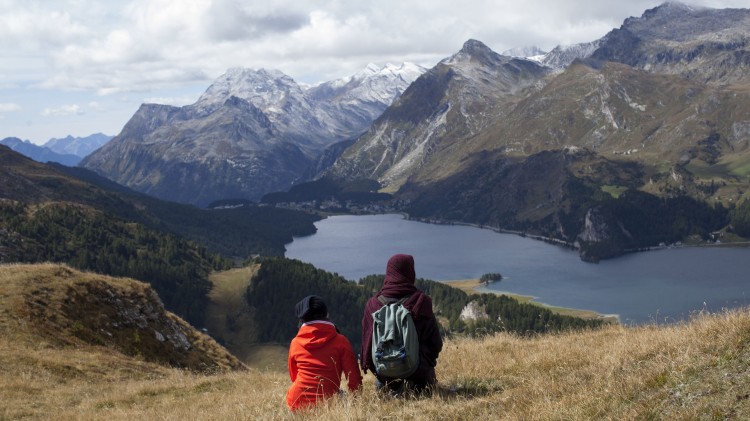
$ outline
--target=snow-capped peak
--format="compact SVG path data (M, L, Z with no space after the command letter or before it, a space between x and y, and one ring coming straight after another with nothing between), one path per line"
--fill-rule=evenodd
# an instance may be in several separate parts
M289 76L278 70L261 68L257 70L238 67L230 69L218 78L213 83L198 100L197 105L202 108L223 103L232 96L246 100L263 110L280 103L289 95L302 95L302 88Z

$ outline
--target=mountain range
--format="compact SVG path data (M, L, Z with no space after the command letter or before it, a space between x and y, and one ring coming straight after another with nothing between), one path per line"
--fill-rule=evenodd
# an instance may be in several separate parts
M629 238L628 245L608 246L607 256L645 245L633 238L637 223L610 212L607 217L591 218L603 206L616 209L629 200L641 203L640 194L619 195L629 189L666 199L684 196L716 206L730 206L746 199L750 178L750 109L748 84L750 9L720 10L690 7L677 3L666 3L624 23L600 40L566 49L576 57L563 69L544 65L545 58L563 57L563 48L531 61L497 55L479 41L469 40L459 53L440 62L409 87L374 123L370 130L342 153L326 174L344 179L360 177L377 179L386 191L395 192L397 198L412 203L403 210L413 216L428 219L469 222L504 229L517 230L559 240L574 246ZM706 230L721 229L721 222L692 233L706 238ZM587 223L599 225L593 237L585 233ZM666 234L653 245L675 237Z
M308 88L301 86L288 76L277 70L230 69L210 86L195 104L179 107L145 103L112 141L85 159L81 165L131 188L165 199L204 206L218 199L237 198L256 200L267 192L283 190L310 177L328 147L336 148L336 143L355 138L368 128L370 123L425 69L405 62L401 66L387 65L381 68L371 65L353 76Z
M70 135L64 138L55 138L51 139L43 145L39 146L27 140L23 140L14 137L10 137L0 140L0 144L10 147L11 149L39 162L54 162L68 166L75 166L86 156L110 140L112 136L105 135L101 133L97 133L84 137L74 137Z
M419 218L474 223L548 237L573 245L632 237L620 214L603 210L618 208L611 201L641 201L640 194L620 194L631 190L667 200L681 195L712 206L730 207L746 199L750 178L750 107L748 103L750 10L697 8L670 2L628 19L601 39L570 46L560 46L547 53L534 49L497 54L479 40L468 40L460 50L428 70L413 65L369 67L352 77L312 87L303 87L278 70L232 69L215 81L195 104L179 108L145 103L119 135L80 164L129 187L161 198L205 206L216 199L255 199L322 176L346 181L375 180L403 206L401 210ZM644 246L642 241L632 238L625 244L604 247L613 250ZM705 231L722 228L713 224L697 232L679 231L681 235L706 235ZM670 233L656 243L675 237Z

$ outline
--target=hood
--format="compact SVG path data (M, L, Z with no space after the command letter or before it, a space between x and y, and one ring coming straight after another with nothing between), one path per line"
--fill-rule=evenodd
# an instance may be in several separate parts
M308 322L301 326L296 337L296 339L303 348L308 349L315 349L323 346L335 339L338 333L335 326L331 322L319 320Z

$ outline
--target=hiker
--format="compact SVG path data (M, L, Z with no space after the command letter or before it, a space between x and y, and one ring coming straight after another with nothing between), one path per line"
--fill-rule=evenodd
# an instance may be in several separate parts
M435 366L443 344L439 331L437 321L433 312L431 298L415 286L414 258L410 255L396 254L388 260L383 287L366 303L362 321L362 351L360 357L360 364L365 374L368 369L377 377L376 385L380 391L385 391L394 396L399 396L405 393L418 393L428 392L437 384ZM411 314L418 335L419 349L419 361L415 372L403 379L385 377L377 373L371 350L373 331L373 313L383 307L385 303L396 302L405 298L403 305Z
M323 299L315 295L309 295L295 305L295 314L301 324L299 331L289 347L288 368L292 384L286 395L286 402L292 412L304 407L308 407L340 393L340 383L342 373L347 377L349 391L354 392L360 390L362 378L352 346L346 337L338 332L337 328L328 318L327 307Z

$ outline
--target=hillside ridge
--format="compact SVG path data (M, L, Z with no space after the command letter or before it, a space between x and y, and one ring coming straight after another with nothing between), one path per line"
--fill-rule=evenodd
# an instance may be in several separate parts
M73 348L90 348L106 352L116 352L149 362L201 372L233 370L244 368L243 364L209 337L165 309L157 293L147 284L127 278L118 278L83 272L59 264L13 265L0 265L0 290L4 302L0 304L1 324L4 335L35 344L45 343L56 349Z

